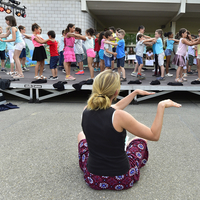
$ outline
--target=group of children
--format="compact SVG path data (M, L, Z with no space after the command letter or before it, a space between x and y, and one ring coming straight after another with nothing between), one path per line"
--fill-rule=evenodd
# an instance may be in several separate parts
M7 16L5 19L8 26L6 34L2 34L2 29L0 26L0 54L2 70L0 71L6 71L5 66L5 54L6 42L11 65L10 72L7 73L15 78L24 78L23 71L28 70L25 66L26 57L25 38L32 40L34 46L34 50L32 58L33 61L37 61L35 68L35 79L48 79L43 74L45 60L47 57L44 45L45 44L49 45L50 53L50 67L52 74L49 78L49 80L58 80L57 69L57 62L60 66L64 65L65 80L75 80L76 78L71 75L71 63L78 62L79 70L75 75L84 75L83 64L83 41L86 49L88 66L90 73L90 79L94 79L94 71L102 71L108 69L114 70L114 60L117 59L117 64L118 72L121 76L121 82L127 81L124 65L125 61L125 40L124 42L125 30L118 28L116 31L114 27L110 27L109 30L96 33L93 28L87 29L84 37L81 33L81 29L70 23L65 30L62 31L62 36L58 53L58 44L55 39L56 35L54 31L50 31L47 33L48 39L44 40L41 35L41 27L36 23L32 25L32 36L25 34L26 30L24 26L17 27L16 19L12 16ZM188 73L191 73L191 67L193 63L195 45L197 45L198 53L197 59L198 61L198 81L200 78L200 38L198 39L193 38L186 29L182 28L179 32L179 40L173 38L173 33L169 32L164 35L167 39L167 46L165 52L163 48L163 33L162 29L156 29L154 39L144 34L145 30L145 26L139 26L137 35L136 36L136 58L137 62L134 71L130 74L133 76L137 76L138 79L145 79L145 75L141 73L143 65L143 55L146 50L146 46L152 46L153 53L149 52L147 55L147 59L152 59L154 53L155 61L155 75L156 77L159 69L160 76L156 79L161 81L165 79L165 76L172 76L174 75L169 73L169 66L174 43L178 43L178 49L172 63L178 66L176 74L175 82L182 82L186 80L184 76L186 69L185 57L187 50L187 45L189 52L189 64ZM164 56L166 56L166 68L164 68ZM14 61L16 68L14 72Z

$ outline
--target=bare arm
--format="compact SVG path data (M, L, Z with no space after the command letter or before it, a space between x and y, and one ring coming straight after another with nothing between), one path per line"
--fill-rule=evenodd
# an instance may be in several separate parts
M10 29L8 32L4 34L0 34L0 38L6 38L11 34Z
M12 39L6 40L0 40L0 41L9 42L14 42L16 39L16 31L18 30L14 27L12 27ZM9 32L11 33L10 30ZM6 34L5 33L5 35L6 35ZM10 34L9 33L9 35L10 35Z
M31 36L30 36L26 34L22 34L26 37L24 38L31 39Z
M182 39L182 43L188 45L188 46L192 46L195 45L200 44L200 38L196 41L189 41L186 39Z
M158 103L157 112L153 123L151 127L152 128L150 128L139 122L127 112L121 110L117 110L115 113L114 118L113 125L117 131L121 131L124 129L125 129L134 135L148 140L155 141L159 140L160 135L161 133L163 121L164 112L165 108L172 107L181 107L181 105L174 102L170 100L165 100Z
M104 40L103 43L109 44L114 46L118 46L118 44L116 43L111 42L107 40Z
M107 49L106 48L106 52L115 56L118 54L116 52L112 52Z
M149 92L137 89L138 90L133 91L132 93L128 95L124 98L115 104L111 106L117 110L122 110L128 106L132 101L136 95L151 95L156 93L152 92Z
M46 44L50 39L43 40L38 37L35 37L34 40L39 43L42 44Z

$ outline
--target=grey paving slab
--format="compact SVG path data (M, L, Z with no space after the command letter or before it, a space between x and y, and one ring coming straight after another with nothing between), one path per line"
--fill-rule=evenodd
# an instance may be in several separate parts
M131 114L138 120L150 127L156 114L157 103L163 98L172 98L183 104L182 108L172 108L166 109L161 137L158 142L149 142L149 160L144 168L141 169L141 173L140 180L129 190L117 192L115 191L96 191L89 188L85 183L83 178L83 174L78 165L77 146L77 135L81 129L81 113L90 92L84 93L80 96L75 93L68 98L64 95L39 104L29 104L25 101L21 101L18 99L9 99L10 95L6 96L7 100L19 106L19 109L0 112L0 200L66 200L98 199L119 200L123 199L152 200L194 200L199 199L200 195L199 187L200 173L200 131L199 122L200 102L199 97L188 93L172 94L146 101L137 105L129 105L125 110ZM133 137L129 132L129 137Z

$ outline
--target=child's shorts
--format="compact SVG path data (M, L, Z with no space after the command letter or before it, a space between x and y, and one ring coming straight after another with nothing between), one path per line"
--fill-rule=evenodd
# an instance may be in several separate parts
M0 58L1 60L5 60L5 50L1 51L0 52Z
M95 58L96 54L95 55L94 49L90 48L92 49L89 49L85 52L87 52L87 57L90 57Z
M76 62L79 63L83 61L82 54L75 54L76 58Z
M104 60L104 51L105 50L101 49L100 48L99 55L100 60Z
M25 49L25 42L23 41L24 42L16 43L14 47L15 47L16 50L18 50L22 51L23 49L24 47Z
M165 52L166 57L167 56L171 56L171 54L172 50L170 49L166 49Z
M111 67L111 65L112 57L107 57L104 53L104 59L105 67Z
M20 58L26 57L26 48L23 48L19 57Z
M129 171L125 174L117 176L103 176L95 175L91 173L87 170L87 161L89 156L89 152L86 139L84 139L79 142L78 146L79 160L79 165L84 174L84 178L87 185L93 189L98 190L103 190L107 189L112 190L120 190L127 189L132 187L134 183L138 181L140 176L140 168L144 166L148 160L148 150L146 141L142 139L136 139L130 142L126 149L126 153L128 157L130 165L130 167Z
M54 56L50 58L50 69L56 69L57 68L57 64L59 60L59 56Z
M125 55L124 57L117 59L117 67L124 67L125 59Z
M99 63L100 62L99 59L99 52L97 51L95 51L96 57L95 55L94 62Z
M136 58L139 65L142 64L143 64L143 58L137 55L136 54Z
M163 66L164 64L164 55L165 57L164 52L163 52L159 54L158 55L158 64L159 66Z

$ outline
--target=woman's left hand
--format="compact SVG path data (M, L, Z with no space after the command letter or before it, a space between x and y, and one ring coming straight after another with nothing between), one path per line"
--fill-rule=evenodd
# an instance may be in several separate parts
M0 40L2 42L4 42L1 37Z
M137 95L142 95L143 96L148 95L152 95L156 93L154 92L150 92L138 89L136 91Z

